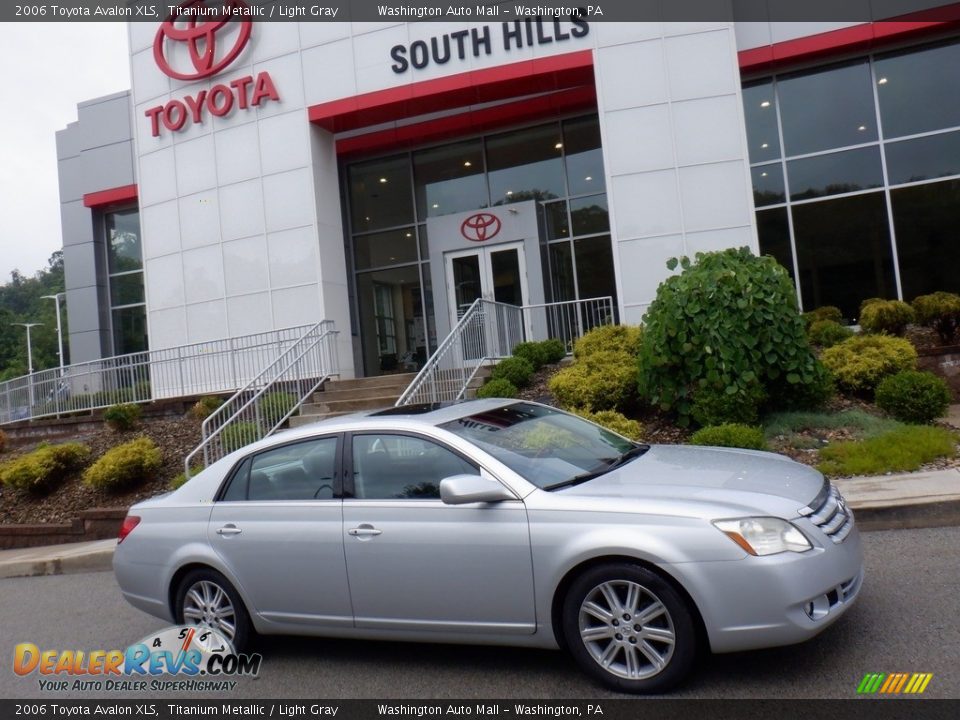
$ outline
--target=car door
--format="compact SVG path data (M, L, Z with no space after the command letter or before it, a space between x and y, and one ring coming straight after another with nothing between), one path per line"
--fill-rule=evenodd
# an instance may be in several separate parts
M395 432L359 432L349 436L345 452L344 545L356 627L508 634L533 634L536 625L531 554L526 510L521 500L446 506L439 497L440 480L456 474L481 474L479 466L435 440L415 434Z
M342 440L337 434L283 445L249 456L237 468L213 507L208 530L209 542L241 586L254 611L271 622L299 625L352 626L352 615L343 550L339 471Z

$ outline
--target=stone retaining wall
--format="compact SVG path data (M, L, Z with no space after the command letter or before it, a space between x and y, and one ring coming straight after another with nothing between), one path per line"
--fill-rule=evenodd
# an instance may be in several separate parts
M932 372L945 379L952 393L954 402L960 402L960 346L948 346L938 348L926 349L919 351L918 368L924 370Z
M0 549L11 549L115 538L127 512L127 508L98 508L80 512L80 516L69 522L60 524L12 524L0 525Z

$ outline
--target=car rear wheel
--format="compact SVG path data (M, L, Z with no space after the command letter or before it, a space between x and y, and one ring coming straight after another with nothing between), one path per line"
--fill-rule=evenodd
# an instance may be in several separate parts
M690 671L696 652L696 632L690 610L674 588L659 575L639 565L619 563L592 567L573 582L564 601L562 621L564 635L573 657L586 673L610 688L628 693L650 693L663 691L681 681Z
M240 652L247 644L251 633L249 616L238 593L222 574L212 569L198 569L190 572L181 580L176 597L176 619L179 624L200 626L214 629L229 640L236 652Z

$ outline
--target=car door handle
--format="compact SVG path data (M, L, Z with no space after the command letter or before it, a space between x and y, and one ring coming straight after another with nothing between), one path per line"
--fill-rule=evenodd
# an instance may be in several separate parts
M382 534L381 530L377 529L372 526L367 524L364 524L358 527L349 529L348 534L355 537L363 537L376 536Z
M233 524L227 524L216 531L218 535L225 536L229 536L236 535L242 533L242 529L238 528Z

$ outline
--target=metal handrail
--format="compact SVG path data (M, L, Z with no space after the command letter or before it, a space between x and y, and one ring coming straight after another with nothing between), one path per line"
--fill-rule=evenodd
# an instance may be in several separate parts
M281 427L324 382L339 374L339 366L336 342L337 331L332 321L323 321L312 326L292 345L208 417L202 423L202 442L184 458L185 476L189 479L194 460L202 452L204 467L242 446L271 435Z
M13 422L94 410L118 403L145 403L161 399L233 392L258 374L282 352L305 334L312 326L304 325L241 336L116 356L41 371L0 383L0 425Z
M520 342L531 339L561 339L570 353L574 341L594 327L615 322L613 297L606 297L518 306L478 298L470 306L397 401L395 407L420 402L454 401L463 398L481 367L492 362L512 355L513 348Z

